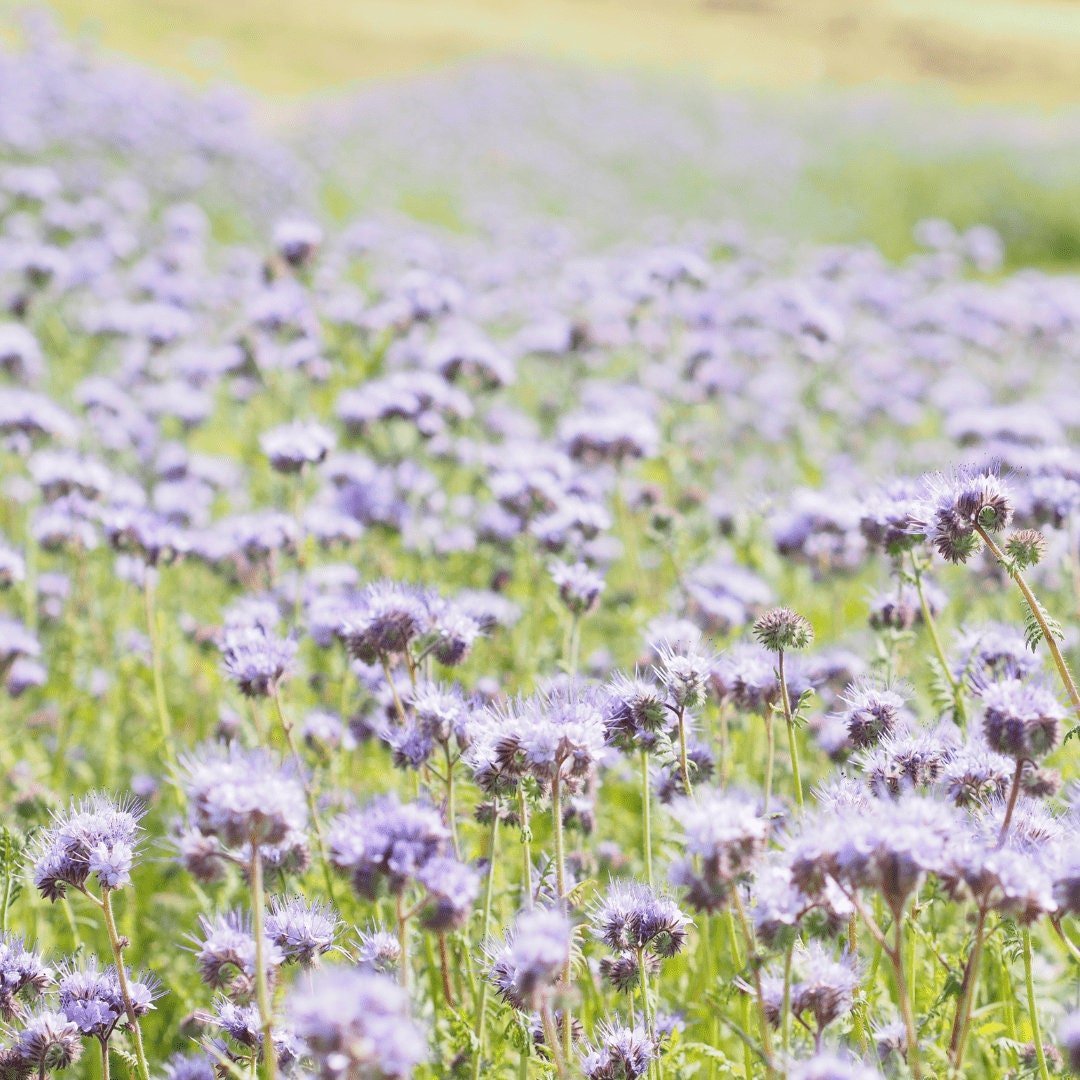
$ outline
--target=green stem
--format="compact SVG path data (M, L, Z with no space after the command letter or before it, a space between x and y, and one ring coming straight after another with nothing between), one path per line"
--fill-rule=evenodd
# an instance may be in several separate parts
M566 1064L559 1043L557 1030L551 1010L550 1002L545 999L541 1011L541 1017L546 1043L548 1047L557 1072L560 1078L565 1078L567 1074ZM564 1023L568 1020L564 1012Z
M552 780L552 807L556 870L556 884L559 903L568 905L565 872L565 861L561 795L561 762L558 762ZM569 996L572 976L570 958L568 954L563 974L563 986L566 999L563 1004L563 1053L565 1062L571 1061L572 1043L572 1021L569 1004Z
M576 676L579 668L581 615L575 612L571 617L567 666L568 671L572 676Z
M400 724L404 727L407 723L407 716L388 660L384 655L380 659L385 678L390 689L397 717Z
M736 974L742 971L744 965L740 951L739 942L739 933L736 926L735 916L733 906L727 909L728 934L734 967ZM753 1073L753 1052L749 1044L743 1041L743 1055L745 1080L751 1080ZM740 993L740 1024L743 1031L747 1031L749 1027L748 1004L747 995Z
M732 901L746 947L748 962L751 968L754 984L763 1054L765 1059L766 1074L769 1078L775 1075L771 1036L768 1020L765 1013L760 970L756 957L756 950L753 934L736 884L731 891Z
M522 862L522 879L523 907L530 910L533 906L534 900L532 876L531 836L529 808L524 786L519 785L518 792L519 815L521 828Z
M781 1031L782 1049L784 1060L788 1059L790 1047L790 1024L793 952L794 948L794 938L793 936L785 952L783 974L783 987L781 1017Z
M494 875L497 853L499 818L499 810L497 802L493 806L493 814L488 853L488 863L484 893L481 938L481 943L486 942L490 931ZM473 1062L472 1080L479 1080L483 1056L486 1030L486 1008L489 980L485 978L481 981L474 1025L476 1041L476 1050Z
M914 579L923 619L923 623L928 632L941 669L950 687L953 696L955 713L962 726L966 727L966 710L961 683L953 676L937 629L936 622L925 594L922 572L922 568L914 551L911 551L911 559Z
M981 904L976 924L974 942L966 964L953 1026L950 1054L957 1072L961 1071L969 1034L971 1013L977 991L984 940L987 911Z
M263 878L263 863L257 837L253 834L251 840L250 882L253 916L253 932L255 940L256 998L262 1033L262 1057L265 1080L276 1080L277 1070L276 1054L273 1043L272 1014L266 956L264 926L265 900Z
M804 802L799 763L794 717L792 712L785 674L784 651L780 650L778 654L778 675L781 693L782 705L786 723L791 764L797 805L800 811L804 808Z
M400 952L399 963L399 983L404 988L408 990L410 970L409 941L407 922L408 916L404 908L403 896L400 892L395 899L397 931Z
M318 851L323 869L324 882L330 902L335 903L334 881L313 787L296 743L292 723L286 716L281 704L279 689L275 686L271 695L279 722L281 726L300 781L304 791Z
M651 1044L656 1045L654 1015L649 990L649 985L645 958L643 949L637 949L637 955L640 989L642 997L642 1005ZM649 1073L653 1071L650 1063Z
M4 873L4 885L2 901L2 910L0 910L0 933L6 935L8 931L9 915L9 910L11 903L12 875L9 866Z
M1073 709L1080 716L1080 695L1058 645L1057 640L1046 621L1040 604L1021 573L1008 559L985 529L976 524L975 528L990 551L1016 583L1022 594L1032 615L1040 627L1042 637L1048 648Z
M156 707L163 746L167 761L175 779L178 767L173 735L172 723L166 700L163 671L163 664L158 621L155 603L155 592L151 569L147 567L144 577L144 599L146 620L151 649L151 664Z
M101 906L114 960L120 992L131 1031L138 1071L141 1080L149 1080L149 1072L140 1025L132 1003L127 975L122 953L124 944L117 930L111 900L111 889L102 889Z
M1039 1072L1040 1080L1050 1080L1045 1054L1038 1015L1032 968L1032 951L1029 927L1023 926L1022 931L1022 940L1025 981L1029 1019Z
M894 968L900 1009L905 1026L907 1046L907 1063L914 1080L921 1080L922 1074L918 1040L918 1034L907 979L905 973L902 951L903 941L903 921L902 912L897 912L894 918L894 945L887 951Z
M444 755L446 774L446 817L451 836L451 844L455 857L460 859L460 851L456 820L454 763L448 741L444 746Z
M678 722L680 769L686 796L693 798L693 792L689 770L685 715L685 710L681 705L677 712Z
M640 754L641 770L643 842L647 883L652 887L654 880L653 875L650 784L648 751L643 749Z
M1013 779L997 843L998 848L1003 847L1007 839L1009 830L1022 785L1022 776L1026 760L1022 758L1017 761Z
M107 1039L100 1039L99 1044L101 1053L102 1073L102 1080L110 1080L111 1070L109 1048Z
M764 800L764 817L768 817L770 806L772 790L775 750L775 737L773 723L773 716L770 708L766 707L764 718L766 731L767 749Z

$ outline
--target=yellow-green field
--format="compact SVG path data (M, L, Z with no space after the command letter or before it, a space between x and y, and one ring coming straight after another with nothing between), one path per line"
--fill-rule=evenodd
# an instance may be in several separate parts
M273 95L297 95L381 76L406 74L479 54L531 54L611 66L680 72L731 85L790 90L872 83L943 86L964 99L1055 107L1080 102L1080 4L1074 0L55 0L54 5L67 27L86 32L105 45L200 80L226 76Z

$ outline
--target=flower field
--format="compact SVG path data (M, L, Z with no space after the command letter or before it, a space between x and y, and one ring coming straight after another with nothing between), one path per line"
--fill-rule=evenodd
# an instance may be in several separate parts
M82 48L35 19L0 58L0 1080L509 1078L854 1080L1063 1076L1080 1067L1080 697L1072 670L1080 644L1080 459L1077 412L1080 277L1068 270L1080 228L1062 180L1073 150L1026 117L943 112L916 137L902 135L912 115L888 99L844 99L844 137L823 145L824 114L784 119L764 101L687 97L620 77L493 63L309 106L287 125L260 125L239 92L197 92ZM1018 184L875 209L899 176L936 179L962 158ZM853 202L834 193L867 162L876 130L897 156Z

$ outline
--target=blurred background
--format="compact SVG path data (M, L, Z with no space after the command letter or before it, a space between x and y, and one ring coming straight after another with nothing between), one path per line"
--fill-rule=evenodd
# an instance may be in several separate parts
M1080 251L1080 0L271 0L55 0L50 9L66 34L97 56L119 54L197 87L239 86L255 122L273 131L313 170L318 199L332 216L390 209L450 229L487 228L509 216L573 222L602 238L616 238L658 219L731 218L758 232L828 241L868 239L896 258L910 251L916 221L942 216L960 228L983 222L1001 231L1010 264L1073 265ZM4 22L10 47L18 47L17 9Z

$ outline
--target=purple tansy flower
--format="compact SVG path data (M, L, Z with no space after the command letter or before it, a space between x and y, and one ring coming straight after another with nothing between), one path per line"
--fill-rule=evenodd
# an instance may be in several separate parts
M68 887L83 888L91 873L95 873L103 889L121 888L130 880L129 873L140 830L139 821L145 811L137 802L116 802L105 794L97 793L71 805L67 811L54 813L52 824L37 838L34 859L34 882L43 896L54 901L64 896Z
M194 827L204 835L216 837L229 847L241 847L254 842L261 845L279 845L287 842L292 834L304 832L308 822L307 803L302 784L290 767L284 766L272 752L259 749L247 750L233 743L226 747L207 745L189 756L184 763L183 780Z
M260 626L227 627L222 644L222 660L225 673L240 689L246 697L264 697L276 693L279 685L290 671L297 651L297 644L291 638L280 638Z
M331 907L317 900L309 902L298 896L286 898L276 897L271 899L265 923L266 936L280 949L285 962L294 962L305 968L313 966L321 956L331 950L341 922Z
M359 1077L409 1078L427 1058L426 1037L411 1015L408 994L387 976L347 968L329 967L316 974L311 982L294 988L287 1002L287 1015L297 1037L306 1047L314 1073L321 1080L348 1080Z
M518 1009L534 1008L539 1000L561 975L570 953L571 929L564 911L553 908L534 908L518 915L511 929L501 943L490 943L486 946L489 960L488 977L502 998Z
M271 429L262 436L260 442L263 451L276 471L287 473L296 473L306 466L321 463L337 442L332 432L322 425L311 421L298 421Z

